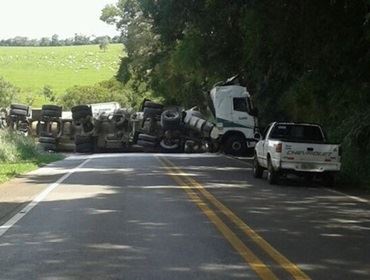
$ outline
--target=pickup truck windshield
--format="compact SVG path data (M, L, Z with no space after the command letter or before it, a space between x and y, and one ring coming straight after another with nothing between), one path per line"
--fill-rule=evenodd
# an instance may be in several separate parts
M305 142L324 143L325 141L322 131L319 126L302 125L278 124L272 130L269 139L284 140L290 141Z

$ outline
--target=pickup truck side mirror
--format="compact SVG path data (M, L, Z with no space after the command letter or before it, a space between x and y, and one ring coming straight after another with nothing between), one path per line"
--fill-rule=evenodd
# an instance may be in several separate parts
M260 140L262 139L262 137L260 133L255 133L254 136L255 139Z

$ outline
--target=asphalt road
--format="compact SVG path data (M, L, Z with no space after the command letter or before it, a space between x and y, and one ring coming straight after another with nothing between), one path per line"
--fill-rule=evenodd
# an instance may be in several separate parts
M33 194L27 203L20 204L0 219L0 279L195 279L352 279L370 279L370 203L295 179L286 180L280 186L271 186L263 179L254 179L248 163L220 155L206 155L103 154L88 156L73 156L32 173L21 181L12 181L14 188L33 189ZM9 204L0 199L0 210L10 208Z

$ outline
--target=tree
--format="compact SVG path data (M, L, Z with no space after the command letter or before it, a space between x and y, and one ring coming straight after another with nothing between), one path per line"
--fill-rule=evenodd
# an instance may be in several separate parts
M51 45L54 46L58 46L60 45L59 36L56 34L55 33L52 37L51 41Z
M105 52L108 48L110 41L109 37L105 36L103 37L98 39L99 45L100 50L101 50Z

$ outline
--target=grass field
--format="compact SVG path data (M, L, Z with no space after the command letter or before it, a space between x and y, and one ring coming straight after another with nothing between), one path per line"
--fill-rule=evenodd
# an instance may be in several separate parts
M109 45L107 52L101 51L97 45L60 47L0 47L0 76L1 76L21 89L23 93L20 99L25 102L27 96L36 97L33 106L41 105L44 101L40 94L42 88L46 85L50 85L57 95L63 94L66 89L75 85L92 85L98 82L112 78L115 74L118 68L118 64L122 55L122 44Z

